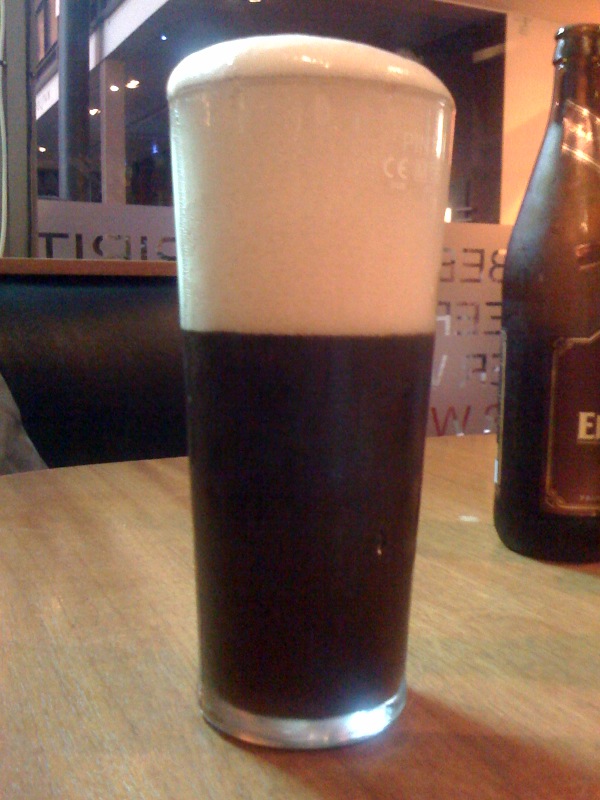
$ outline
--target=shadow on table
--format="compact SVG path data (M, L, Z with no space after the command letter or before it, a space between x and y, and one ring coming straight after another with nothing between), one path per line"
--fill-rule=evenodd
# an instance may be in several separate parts
M592 575L597 578L600 578L600 563L590 563L581 565L567 564L563 565L568 569Z
M251 748L256 755L303 785L316 800L321 797L333 800L460 800L600 800L600 765L593 769L566 760L534 742L497 732L468 718L423 695L410 692L406 709L400 719L389 731L367 742L331 751L297 752Z

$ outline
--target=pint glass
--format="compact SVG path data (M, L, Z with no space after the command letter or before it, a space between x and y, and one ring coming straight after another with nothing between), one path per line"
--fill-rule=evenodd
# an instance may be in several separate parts
M401 712L405 699L405 668L411 580L415 551L444 211L447 197L454 105L444 85L421 65L366 45L299 35L280 35L225 42L191 55L176 68L168 82L181 323L183 328L200 636L200 703L205 718L220 730L247 741L273 746L307 748L340 745L378 733Z

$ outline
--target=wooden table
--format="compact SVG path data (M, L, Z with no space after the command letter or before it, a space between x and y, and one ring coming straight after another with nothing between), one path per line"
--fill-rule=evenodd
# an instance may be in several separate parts
M402 717L384 734L365 743L335 750L312 752L273 751L233 743L203 723L196 702L197 648L187 465L184 459L69 468L0 478L0 799L5 800L84 800L220 798L302 800L405 800L515 800L593 800L600 797L600 566L570 567L533 562L509 552L499 543L491 519L494 442L491 437L429 439L414 592L409 661L409 699Z

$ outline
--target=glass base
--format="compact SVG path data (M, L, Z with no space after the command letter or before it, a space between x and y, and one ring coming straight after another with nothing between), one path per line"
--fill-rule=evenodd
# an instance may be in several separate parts
M313 719L304 719L261 716L241 710L218 697L205 691L200 693L200 706L206 721L222 732L248 743L270 747L296 749L315 749L333 747L354 743L373 736L381 732L400 715L406 703L406 684L403 678L399 691L393 697L372 709L358 711L334 717Z

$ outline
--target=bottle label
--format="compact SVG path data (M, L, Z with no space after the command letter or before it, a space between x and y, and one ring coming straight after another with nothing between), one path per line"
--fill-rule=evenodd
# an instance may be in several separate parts
M542 495L542 509L553 513L588 516L600 515L600 330L588 338L560 338L553 345L548 435L545 470L545 483Z

